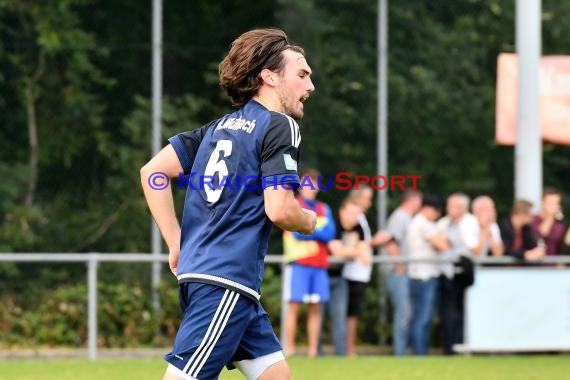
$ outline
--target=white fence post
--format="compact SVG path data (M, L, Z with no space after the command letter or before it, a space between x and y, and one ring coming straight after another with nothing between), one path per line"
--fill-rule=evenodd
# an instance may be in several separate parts
M90 254L88 262L88 312L88 356L90 360L97 360L97 285L98 259L96 254Z
M280 264L281 268L281 314L281 318L280 325L281 329L280 333L280 337L282 348L287 353L286 339L285 328L285 321L287 312L288 304L288 300L286 300L284 290L286 285L285 282L285 273L287 264L284 259Z

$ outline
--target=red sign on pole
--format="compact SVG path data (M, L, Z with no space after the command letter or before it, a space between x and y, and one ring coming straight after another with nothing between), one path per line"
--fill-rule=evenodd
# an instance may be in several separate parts
M539 98L541 135L543 140L557 144L570 145L570 56L543 56L540 61L540 81ZM518 87L518 64L516 54L501 53L498 58L497 71L496 104L496 129L495 140L497 144L506 145L516 145Z

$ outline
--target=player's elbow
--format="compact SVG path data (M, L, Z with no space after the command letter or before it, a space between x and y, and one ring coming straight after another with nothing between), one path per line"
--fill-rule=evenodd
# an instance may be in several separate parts
M149 166L149 163L146 164L140 168L140 176L141 182L145 182L147 177L149 176L152 170L151 169Z
M265 212L267 216L271 221L273 223L277 225L281 225L286 223L287 219L287 214L285 210L281 207L270 205L266 203L265 208Z

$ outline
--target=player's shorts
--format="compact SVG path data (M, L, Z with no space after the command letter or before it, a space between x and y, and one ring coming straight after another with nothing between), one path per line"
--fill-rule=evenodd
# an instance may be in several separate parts
M172 352L164 356L169 365L167 370L185 379L216 379L225 365L231 369L238 367L248 378L257 379L267 367L284 359L281 346L273 331L268 315L260 304L237 292L213 285L189 282L180 284L180 303L184 316L176 336Z
M366 288L368 284L362 282L347 280L348 286L348 299L347 316L356 317L362 316Z
M311 303L321 303L328 302L330 298L330 293L327 269L306 266L295 264L290 264L285 269L285 276L284 285L285 299L290 302Z

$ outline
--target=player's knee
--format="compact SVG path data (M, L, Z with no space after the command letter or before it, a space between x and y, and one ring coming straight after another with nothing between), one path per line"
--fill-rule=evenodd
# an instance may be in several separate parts
M185 373L173 366L170 363L166 370L162 379L163 380L184 380L188 379L188 377Z
M291 380L292 376L288 365L286 361L284 360L279 362L271 365L265 369L265 370L257 380Z

